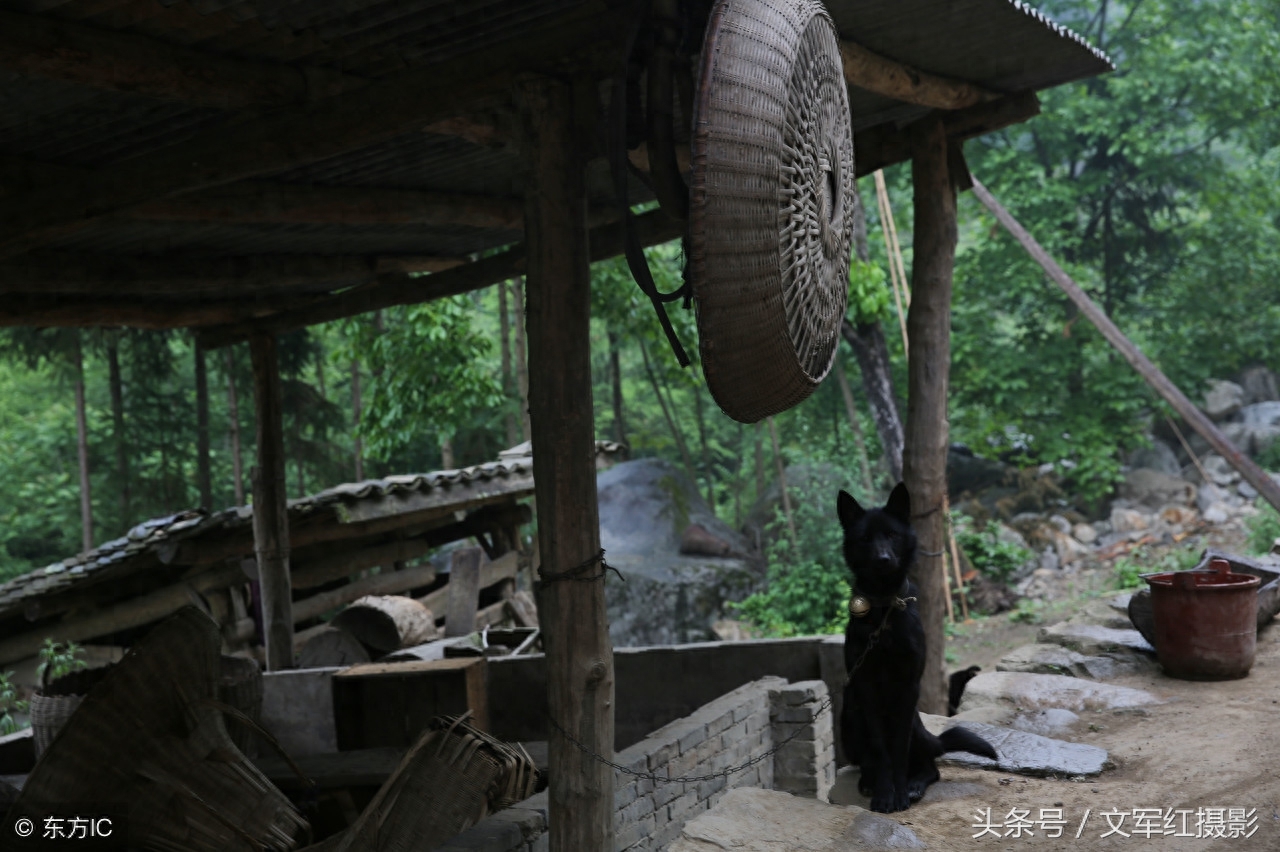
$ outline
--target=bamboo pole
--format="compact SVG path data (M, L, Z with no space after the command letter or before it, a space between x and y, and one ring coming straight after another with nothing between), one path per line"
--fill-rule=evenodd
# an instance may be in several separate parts
M854 435L863 477L864 486L869 494L874 491L874 485L864 433L858 418L852 391L844 371L840 357L836 357L834 364L835 375L842 394L848 418Z
M878 209L880 214L882 234L885 242L892 288L898 312L899 325L903 343L904 353L909 351L907 324L907 311L910 306L910 293L907 286L901 251L898 243L896 225L894 221L886 184L882 171L878 170L874 174L877 196Z
M1114 323L1067 274L975 177L973 188L975 195L995 216L1000 223L1028 252L1080 310L1150 386L1167 402L1251 485L1276 509L1280 511L1280 485L1229 441L1203 412L1188 399L1119 329Z
M958 545L952 520L948 495L944 495L944 511L946 518L950 553L957 591L959 595L963 619L967 621L969 617L969 611L964 591L964 585Z

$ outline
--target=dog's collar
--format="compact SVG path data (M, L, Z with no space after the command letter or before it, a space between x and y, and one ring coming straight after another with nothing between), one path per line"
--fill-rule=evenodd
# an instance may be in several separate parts
M873 607L892 607L900 611L905 610L909 602L916 601L915 597L906 595L909 589L908 580L904 579L903 583L896 593L888 595L872 595L864 593L855 586L848 605L849 614L854 617L861 618L868 614Z

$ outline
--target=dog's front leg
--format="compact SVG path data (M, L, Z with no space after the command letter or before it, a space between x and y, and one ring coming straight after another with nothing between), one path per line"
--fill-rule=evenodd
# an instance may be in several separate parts
M857 720L861 735L859 742L861 753L859 790L870 797L870 810L886 813L902 809L894 807L894 778L889 738L891 734L890 725L886 724L889 709L879 685L867 680L849 684L850 688L857 694L856 705L859 711Z
M891 770L892 786L892 808L890 812L904 810L910 806L908 782L909 766L914 718L918 717L914 698L907 713L900 712L901 708L897 708L889 716L886 722L886 732Z

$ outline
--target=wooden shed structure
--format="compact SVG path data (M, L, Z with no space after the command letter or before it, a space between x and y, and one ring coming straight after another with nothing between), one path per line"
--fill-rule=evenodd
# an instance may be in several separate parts
M606 756L611 753L613 680L601 582L565 582L600 577L589 356L589 262L621 252L624 237L607 159L605 120L613 79L639 76L659 29L675 32L686 59L699 50L712 0L481 0L0 0L0 325L195 328L206 347L248 340L254 357L259 456L253 520L271 667L288 666L292 647L289 526L284 497L275 334L321 321L477 289L522 274L527 276L531 416L543 576L542 613L550 676L548 710L559 734L551 746L552 850L602 849L609 834L613 771L565 739ZM1035 115L1037 90L1108 71L1107 58L1017 0L827 0L839 33L853 120L858 175L912 158L916 204L906 478L917 504L923 552L940 551L945 454L949 300L955 237L955 191L967 184L960 141ZM650 199L648 146L629 138L630 201ZM648 245L680 236L684 225L655 210L638 218L639 239ZM926 617L941 622L941 575L936 558L920 565ZM677 151L687 151L689 97L678 98L673 130Z

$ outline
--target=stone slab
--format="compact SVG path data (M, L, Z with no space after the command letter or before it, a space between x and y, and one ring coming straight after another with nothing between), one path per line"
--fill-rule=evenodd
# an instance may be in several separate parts
M1056 674L1100 680L1107 680L1123 674L1140 673L1149 673L1157 670L1158 664L1151 654L1131 651L1109 652L1094 656L1087 656L1057 644L1037 643L1019 647L1005 656L996 665L996 671L1048 674Z
M924 849L925 845L911 830L892 818L854 806L829 804L776 791L751 788L738 788L727 792L709 811L686 823L679 836L669 848L669 852L720 852L731 849L735 852L844 852L851 849L866 850Z
M966 723L964 727L981 736L993 745L999 757L998 761L962 752L948 753L941 761L967 766L998 769L1007 772L1032 776L1088 776L1097 775L1110 766L1106 750L1095 746L1054 739L1025 731L979 723ZM952 720L946 717L920 714L927 729L938 734L952 725Z
M1154 655L1155 650L1137 630L1106 627L1095 624L1072 622L1068 621L1042 628L1039 632L1037 640L1042 643L1054 643L1087 656L1129 651Z
M996 671L981 673L968 683L961 707L962 711L991 706L1011 706L1023 710L1058 708L1079 712L1085 710L1106 710L1145 706L1162 703L1160 699L1147 691L1061 675Z

